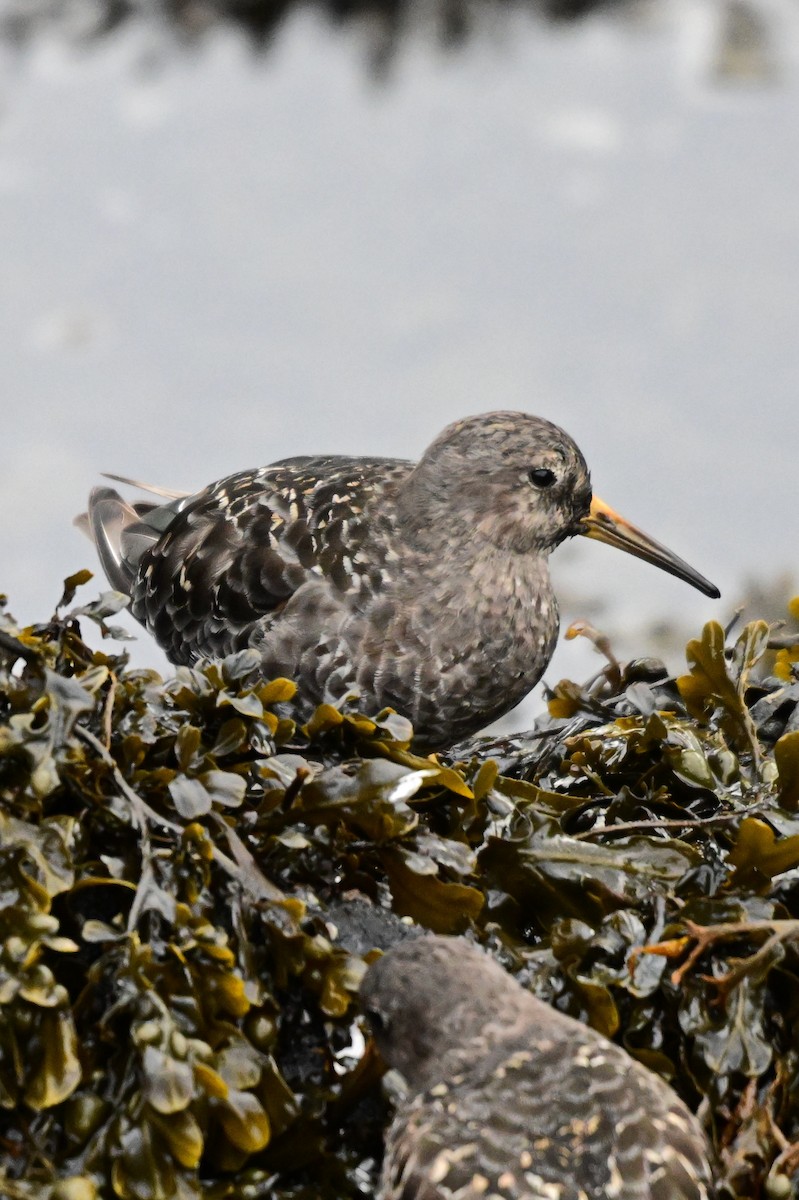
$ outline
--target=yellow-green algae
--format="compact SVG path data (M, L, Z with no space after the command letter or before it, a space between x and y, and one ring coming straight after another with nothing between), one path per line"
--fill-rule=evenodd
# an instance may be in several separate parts
M107 635L120 599L113 593L69 611L83 573L71 579L51 621L21 630L4 612L0 637L0 1195L15 1200L350 1198L372 1196L387 1113L374 1078L359 1068L360 1028L355 999L366 955L402 935L408 922L478 938L542 997L615 1038L704 1112L718 1153L721 1196L779 1195L799 1167L799 653L790 638L775 641L764 622L752 622L731 640L712 622L687 648L688 671L675 680L653 659L611 668L589 690L564 682L550 698L550 711L529 735L459 746L448 763L412 754L408 722L388 711L374 719L324 706L303 730L289 718L293 683L259 680L250 652L162 678L127 666L125 655L92 651L81 638L79 621L94 620Z

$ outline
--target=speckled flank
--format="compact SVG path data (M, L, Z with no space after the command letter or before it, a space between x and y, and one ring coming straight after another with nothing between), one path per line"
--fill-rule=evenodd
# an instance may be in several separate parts
M95 489L90 504L90 525L111 583L131 593L131 611L152 633L174 663L186 663L252 646L261 654L264 676L288 675L300 684L301 714L309 715L318 703L356 694L363 709L375 712L390 705L413 720L433 747L471 734L518 703L537 682L552 655L559 618L548 575L547 558L553 546L578 530L592 497L584 458L569 437L550 423L522 413L492 413L458 422L438 437L417 465L397 460L354 458L297 458L228 477L193 496L129 506L110 488Z
M361 989L363 1008L374 1024L376 1042L386 1062L405 1075L411 1096L398 1110L388 1133L379 1200L713 1200L707 1141L696 1119L664 1082L595 1032L537 1000L482 951L458 938L424 937L398 945L369 969Z

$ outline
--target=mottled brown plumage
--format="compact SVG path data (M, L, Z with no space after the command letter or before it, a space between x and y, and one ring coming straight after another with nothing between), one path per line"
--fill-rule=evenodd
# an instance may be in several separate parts
M127 505L112 488L94 489L86 520L111 584L130 595L132 614L149 629L174 663L185 663L251 646L258 651L264 676L286 675L298 681L301 716L323 701L336 704L351 693L368 712L392 706L413 721L429 746L442 746L473 733L517 704L538 681L553 652L559 617L548 574L547 555L564 538L583 532L637 553L712 593L716 590L680 560L623 522L592 497L588 469L574 441L553 424L527 414L498 412L470 418L449 426L417 463L375 458L297 458L231 476L190 497L167 492L168 502Z
M709 1147L698 1122L669 1086L608 1040L537 999L477 947L461 939L427 936L402 942L369 968L361 988L361 1000L383 1059L403 1075L409 1089L387 1133L379 1200L713 1200Z

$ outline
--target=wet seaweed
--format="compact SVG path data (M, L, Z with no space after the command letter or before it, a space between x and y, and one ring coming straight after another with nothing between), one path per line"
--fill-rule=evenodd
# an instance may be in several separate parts
M303 728L291 718L292 681L260 679L252 652L177 670L172 679L129 667L124 651L90 649L80 631L87 621L114 640L118 593L73 607L85 571L68 580L60 604L48 622L21 629L3 607L0 616L0 1195L16 1200L336 1198L373 1196L387 1112L355 999L366 960L418 927L477 938L538 995L617 1040L702 1111L718 1153L723 1197L790 1196L799 1163L799 646L758 620L729 638L712 622L687 647L687 671L675 679L654 659L609 665L590 686L560 683L535 729L515 738L477 738L440 757L413 754L409 723L389 710L372 717L323 705Z

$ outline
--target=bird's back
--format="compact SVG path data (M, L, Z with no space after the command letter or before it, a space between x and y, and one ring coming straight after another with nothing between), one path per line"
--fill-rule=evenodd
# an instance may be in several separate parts
M467 1046L455 1074L419 1095L399 1111L388 1139L381 1200L481 1200L487 1194L499 1200L640 1200L711 1200L714 1195L704 1139L692 1115L665 1084L614 1046L582 1030L583 1042L537 1035L531 1029L525 1034L494 1045L488 1055L474 1057Z
M201 656L220 656L248 645L256 629L261 633L299 590L319 579L332 597L378 588L385 554L379 551L387 533L380 520L381 498L412 469L412 464L399 460L333 457L301 457L230 475L196 494L175 497L164 504L149 502L129 506L112 488L95 488L89 504L89 525L106 573L113 585L131 596L131 613L152 632L173 663L189 663ZM360 555L367 538L370 544L369 556Z

